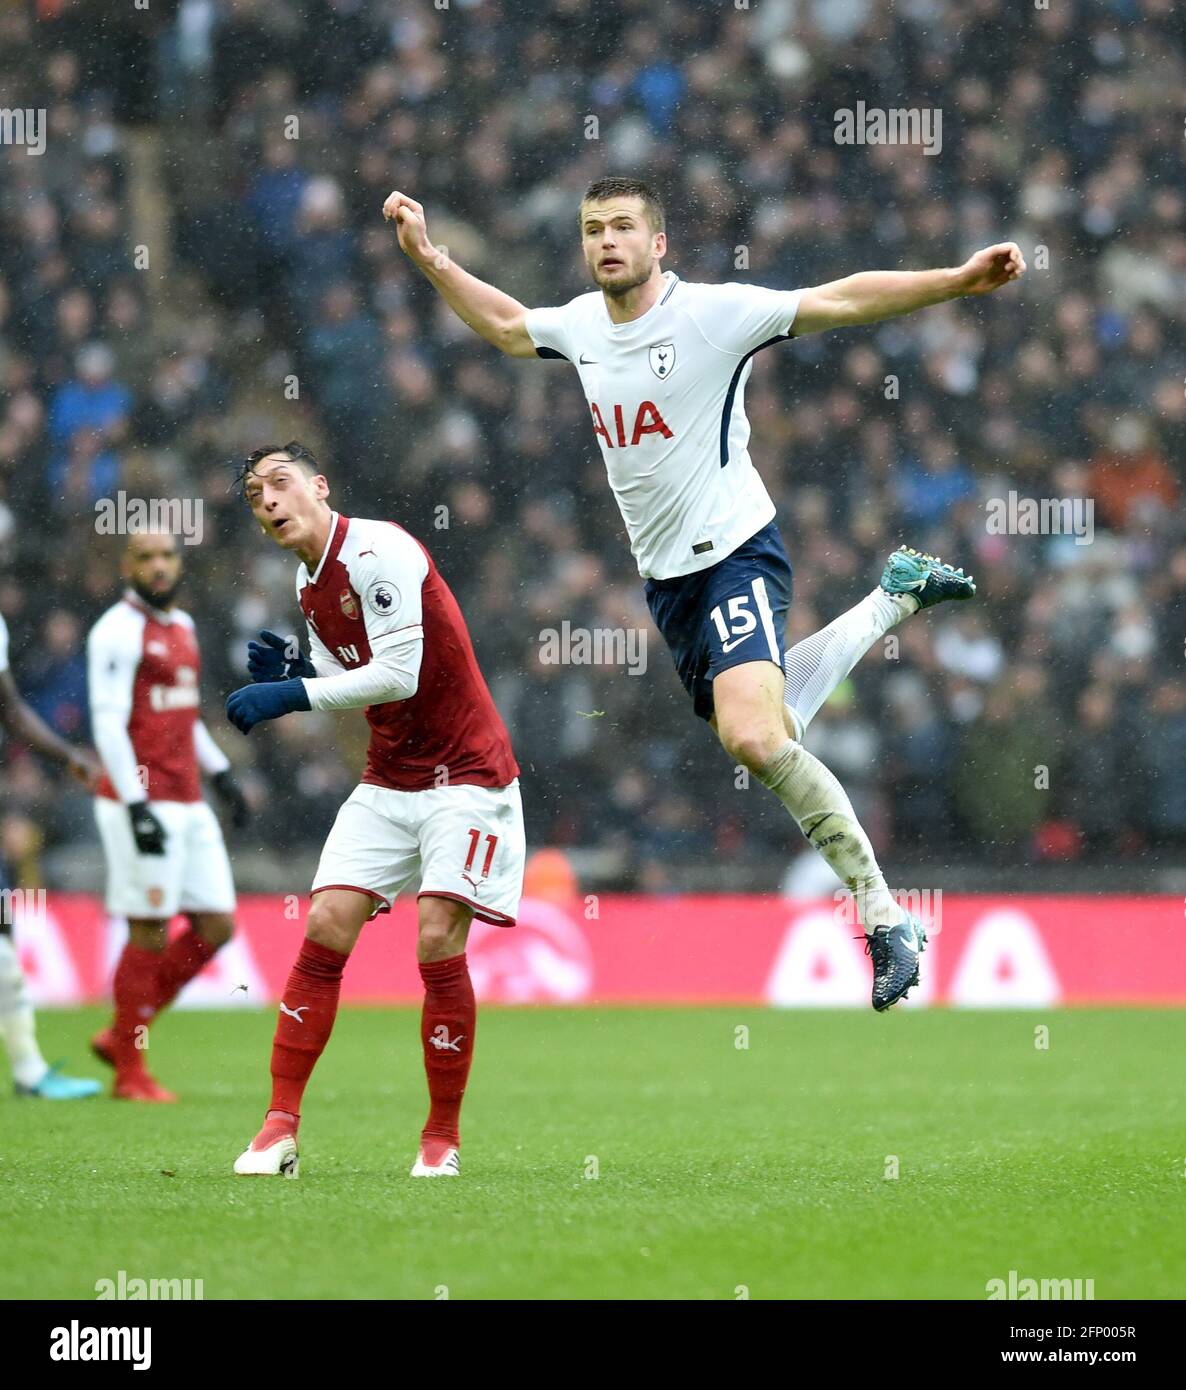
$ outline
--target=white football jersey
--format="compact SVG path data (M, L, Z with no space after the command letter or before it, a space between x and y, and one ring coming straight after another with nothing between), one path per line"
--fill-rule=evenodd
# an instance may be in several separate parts
M562 356L576 367L591 410L593 425L641 576L663 579L689 574L717 564L775 517L775 507L747 452L750 432L743 397L754 351L789 337L801 293L733 283L715 285L687 283L668 270L660 297L642 317L621 325L611 322L600 289L578 296L563 306L529 310L524 324L541 357Z

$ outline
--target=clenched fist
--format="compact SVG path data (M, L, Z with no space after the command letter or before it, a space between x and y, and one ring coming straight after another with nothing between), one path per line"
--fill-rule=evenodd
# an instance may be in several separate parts
M400 248L417 264L430 264L438 258L438 252L427 236L424 210L421 204L409 196L398 191L393 191L383 205L383 218L395 221Z
M961 292L966 295L980 295L992 292L1006 284L1021 277L1026 272L1026 265L1018 244L1010 242L997 244L978 251L961 267L959 272Z

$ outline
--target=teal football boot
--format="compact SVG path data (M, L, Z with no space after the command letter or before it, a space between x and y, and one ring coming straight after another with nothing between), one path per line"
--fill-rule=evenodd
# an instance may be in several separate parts
M943 562L940 558L903 546L894 551L888 559L879 582L881 588L891 595L909 595L915 598L922 610L946 600L965 600L974 596L976 589L974 578Z
M54 1064L36 1085L26 1086L17 1083L15 1089L17 1097L33 1097L50 1100L75 1100L88 1098L99 1094L102 1089L101 1083L96 1080L70 1077L61 1072L58 1066Z

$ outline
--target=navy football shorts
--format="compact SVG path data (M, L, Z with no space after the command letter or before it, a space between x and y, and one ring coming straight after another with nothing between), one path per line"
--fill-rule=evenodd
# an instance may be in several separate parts
M716 675L739 664L769 659L782 669L785 652L785 627L792 594L792 571L776 522L771 522L716 565L695 573L666 580L648 579L645 591L650 613L672 654L681 681L692 698L696 714L707 721L714 713L712 682Z

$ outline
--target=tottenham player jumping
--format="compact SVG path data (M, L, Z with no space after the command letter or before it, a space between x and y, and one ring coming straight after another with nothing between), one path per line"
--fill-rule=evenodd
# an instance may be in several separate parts
M657 624L698 714L711 722L724 747L780 799L806 836L855 895L874 965L873 1007L888 1009L916 983L925 932L891 897L867 836L837 778L798 742L817 709L874 641L903 617L946 598L968 598L975 590L970 578L935 559L904 548L890 556L877 590L825 628L785 652L784 633L792 573L774 519L775 508L750 459L743 394L756 350L824 329L871 323L963 296L992 292L1025 273L1018 245L1004 242L977 252L962 267L914 272L867 272L809 289L783 291L735 283L716 285L686 283L659 265L667 250L664 213L657 195L641 180L608 177L590 185L579 207L579 227L585 262L597 288L560 307L530 309L463 270L429 241L422 204L397 190L384 202L384 216L395 221L401 248L465 324L509 356L565 359L576 368L591 409L592 423Z
M142 533L129 536L121 567L128 591L95 622L88 639L88 686L93 736L105 770L95 803L96 821L107 861L107 911L128 920L129 936L114 973L114 1022L91 1041L94 1053L114 1067L114 1097L141 1102L172 1102L176 1097L156 1081L144 1064L149 1025L232 935L236 893L219 823L202 796L201 773L207 773L237 828L245 826L249 809L229 770L229 763L200 718L199 651L192 618L174 606L183 575L177 538L168 534ZM169 943L167 925L178 912L188 916L188 929Z
M265 631L249 647L250 684L227 697L227 717L245 734L259 722L299 710L364 709L371 734L363 780L343 805L322 851L301 950L284 988L271 1057L272 1096L262 1129L234 1166L238 1175L298 1175L297 1132L303 1092L333 1028L344 967L366 921L385 911L412 881L419 879L417 956L425 993L420 1033L431 1104L412 1177L456 1176L459 1172L459 1114L471 1064L476 1014L465 949L471 919L513 927L522 889L525 841L517 768L507 733L483 680L459 606L423 546L395 523L341 516L328 505L329 484L312 454L296 441L255 450L244 463L243 480L247 500L264 534L300 557L296 594L308 626L311 659L301 656L298 642Z

